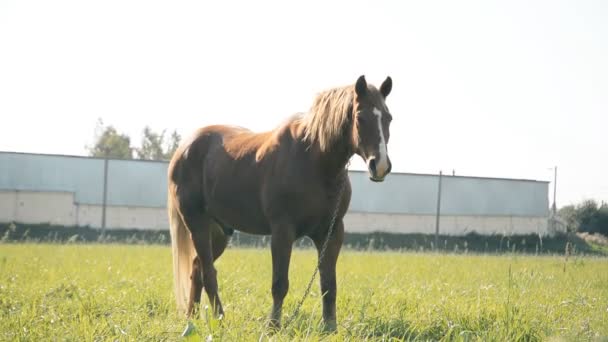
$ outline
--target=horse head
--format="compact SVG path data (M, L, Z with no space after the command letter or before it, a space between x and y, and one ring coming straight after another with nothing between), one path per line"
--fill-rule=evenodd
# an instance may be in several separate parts
M391 91L392 87L392 80L389 76L382 84L379 90L373 86L367 84L364 76L360 76L355 85L355 96L353 110L354 121L353 130L353 137L354 151L366 162L371 180L377 182L381 182L391 171L391 162L387 150L387 146L390 136L390 126L392 117L388 108L384 101Z

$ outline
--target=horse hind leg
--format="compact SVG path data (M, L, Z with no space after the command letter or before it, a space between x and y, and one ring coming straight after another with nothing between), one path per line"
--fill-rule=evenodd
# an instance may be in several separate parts
M184 215L184 218L190 228L193 243L197 256L193 261L193 268L191 277L192 282L188 308L193 308L199 304L202 291L204 287L215 316L218 317L223 314L223 308L218 294L217 277L217 272L213 263L224 251L228 241L228 239L216 222L207 215L203 213L196 213L192 215Z
M203 271L200 259L197 255L193 260L192 271L190 278L191 278L191 282L187 313L188 317L196 315L200 304L202 292L204 286L202 277ZM224 233L222 229L217 225L213 225L210 227L211 231L211 241L213 252L213 259L216 260L222 255L228 243L229 238Z
M192 270L190 278L191 280L190 292L189 297L187 311L187 317L191 317L197 314L200 303L203 286L202 275L202 270L199 258L196 256L193 260Z
M211 242L213 251L213 255L214 261L218 259L222 255L228 244L229 238L224 229L221 225L216 222L213 222L210 227L211 231Z

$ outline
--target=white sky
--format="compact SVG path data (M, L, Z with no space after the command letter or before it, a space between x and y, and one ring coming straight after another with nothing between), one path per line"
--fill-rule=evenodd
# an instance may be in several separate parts
M218 123L236 124L256 130L271 129L295 112L308 110L317 91L354 82L361 73L378 86L388 74L394 79L393 92L386 101L394 117L389 152L395 171L429 173L456 171L460 175L553 180L551 167L558 164L558 206L590 198L608 201L608 137L608 1L594 1L333 1L277 2L257 1L52 1L0 0L0 150L85 155L85 144L91 144L97 117L130 135L137 145L145 124L156 130L175 129L188 136L196 127ZM361 168L363 163L356 161L353 168Z

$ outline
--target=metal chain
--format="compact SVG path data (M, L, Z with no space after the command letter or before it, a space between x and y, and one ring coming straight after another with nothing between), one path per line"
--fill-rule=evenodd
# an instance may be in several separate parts
M329 227L327 235L325 240L319 253L317 265L302 297L296 306L294 311L284 324L283 327L286 327L293 322L293 321L298 314L305 300L309 294L311 290L312 285L320 268L321 263L325 255L327 247L333 233L340 205L340 201L348 178L348 172L345 177L347 178L342 180L340 185L335 207L331 218ZM346 165L345 168L347 171L350 164L350 160Z

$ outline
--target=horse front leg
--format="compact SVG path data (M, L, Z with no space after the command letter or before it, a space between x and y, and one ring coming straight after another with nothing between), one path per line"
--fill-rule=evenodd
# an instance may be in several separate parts
M292 246L295 239L295 228L292 224L283 223L279 224L273 224L271 228L271 243L272 265L272 287L273 305L270 320L270 328L280 329L281 323L282 305L289 288L289 281L288 276Z
M320 277L320 283L323 305L323 318L326 331L334 331L337 329L336 306L337 291L336 278L336 266L341 247L344 237L344 225L342 220L335 221L335 227L332 235L328 243L325 253L320 261L319 269ZM313 237L314 242L320 257L322 247L327 237L327 234L319 234Z

